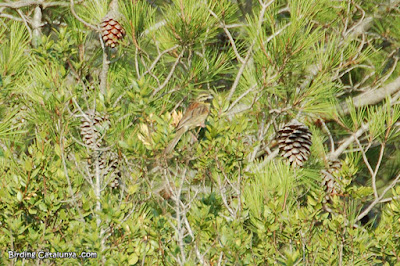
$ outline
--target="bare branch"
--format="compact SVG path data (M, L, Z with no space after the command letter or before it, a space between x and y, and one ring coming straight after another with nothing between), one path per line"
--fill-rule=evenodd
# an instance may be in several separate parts
M38 0L39 1L31 1L25 0L23 1L18 1L10 3L0 3L0 7L5 7L15 9L17 9L30 6L41 6L44 8L58 6L66 6L70 5L66 2L46 2Z
M237 87L239 83L239 81L242 75L252 53L254 45L255 45L255 39L250 46L247 54L244 60L244 62L241 66L236 77L234 82L231 88L230 92L228 96L227 101L230 102ZM266 39L265 44L269 42L273 39L289 26L292 24L290 22ZM263 5L260 16L264 14L265 10ZM268 6L266 4L265 8Z
M327 156L329 160L334 160L338 158L346 149L349 146L358 138L363 134L369 129L369 124L362 124L360 128L357 132L352 135L343 143L334 151L333 151Z
M266 165L272 160L276 157L277 157L279 153L279 149L276 149L266 157L263 162L259 163L256 167L256 171L260 170L261 169Z
M30 36L31 41L32 40L34 36L32 31L29 25L27 24L30 23L30 22L23 13L20 9L17 9L17 12L21 17L23 21L25 26L27 29ZM35 20L34 21L30 24L34 24L35 22ZM41 22L41 17L40 19L40 24ZM35 13L36 15L36 11L35 9ZM41 24L40 26L42 26ZM35 16L34 18L35 19Z
M32 29L33 27L32 36L32 42L34 47L37 47L39 44L41 36L41 28L43 24L42 23L42 10L38 5L35 9L32 24Z
M252 91L256 88L257 84L254 85L247 90L234 101L229 107L227 111L228 112L237 104L238 104L239 101L249 93Z
M376 174L379 168L376 168L375 171L373 170L371 165L369 162L365 152L366 152L362 146L358 138L355 138L355 140L359 147L363 158L363 160L369 171L371 175L372 179L372 186L374 193L375 198L379 197L378 196L378 194L376 186ZM379 161L378 159L378 163L380 164L381 158L381 156ZM383 155L382 149L380 155ZM383 144L382 147L384 147Z
M9 14L4 13L0 13L0 17L3 17L11 19L17 21L24 21L24 20L18 17L13 16Z
M158 55L151 65L141 76L144 76L153 70L156 65L163 55L176 49L180 46L176 45L172 47L168 49L167 49L160 53Z
M322 126L322 128L329 137L331 148L331 152L334 152L335 150L335 144L331 133L325 122L321 119L320 119Z
M400 180L400 172L396 177L391 183L391 184L387 186L380 196L373 201L356 219L355 221L359 221L369 213L374 206L381 202L381 201L387 192L395 186Z
M397 196L393 197L387 198L380 200L380 203L384 203L392 201L392 200L396 200L400 199L400 196Z
M108 60L108 56L107 54L105 45L101 35L99 35L100 41L102 47L103 53L103 57L102 70L101 70L99 78L100 82L100 92L104 95L106 95L107 89L107 80L109 67L110 61Z
M384 153L385 148L385 144L384 141L381 145L381 147L378 162L376 163L375 170L372 176L372 186L374 190L374 193L376 199L378 196L378 194L376 184L376 177L379 169L381 165Z
M356 108L368 105L371 105L376 104L382 101L387 97L399 91L400 91L400 77L397 78L397 79L383 87L379 89L365 92L353 98L353 103ZM341 103L339 109L343 115L347 114L351 111L350 110L346 102L342 102L344 103Z
M85 25L86 26L91 29L97 32L101 31L99 30L101 29L97 26L95 26L87 22L80 17L79 17L75 11L74 6L74 0L70 0L70 6L71 12L75 18Z
M245 60L241 57L238 51L234 40L231 34L227 28L224 22L220 21L219 22L220 24L228 38L231 44L233 50L235 54L237 59L243 64L245 64ZM209 10L210 14L216 18L218 20L220 20L218 16L209 8Z
M252 53L253 47L255 43L255 41L253 41L253 42L249 48L248 52L244 60L244 62L239 69L234 82L232 86L228 96L227 101L230 102L237 87L239 83L241 77L246 67L250 57Z
M152 96L154 96L167 85L171 78L184 53L185 51L185 49L183 49L177 58L175 62L171 68L171 69L167 77L163 83L157 89L156 88L152 94Z
M156 30L164 26L165 24L166 26L166 21L165 19L163 20L158 22L148 29L147 29L140 35L142 36L147 35L151 32Z
M240 79L249 60L253 51L253 48L256 42L256 39L254 39L250 46L249 45L248 51L244 60L240 67L235 79L234 83L233 83L227 99L228 102L230 102L237 87L239 83ZM256 36L258 35L261 29L262 23L266 9L268 6L274 2L274 0L270 0L268 4L262 4L262 8L260 11L258 19L258 26Z

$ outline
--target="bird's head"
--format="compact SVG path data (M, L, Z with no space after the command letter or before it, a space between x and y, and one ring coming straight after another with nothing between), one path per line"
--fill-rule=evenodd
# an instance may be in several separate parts
M208 92L203 92L199 94L198 95L196 98L195 102L202 102L206 103L204 102L209 102L214 98L212 94Z

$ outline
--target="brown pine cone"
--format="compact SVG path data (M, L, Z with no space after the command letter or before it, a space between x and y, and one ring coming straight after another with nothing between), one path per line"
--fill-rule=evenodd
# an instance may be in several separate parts
M102 144L102 131L108 127L109 122L108 115L101 115L93 110L89 110L85 112L85 116L81 116L81 123L80 127L82 139L84 143L90 147L95 147L99 148Z
M124 37L126 33L124 29L118 21L111 17L106 16L101 23L101 30L102 38L106 46L113 48L115 48L119 41L121 41Z
M311 138L312 134L309 130L307 126L301 123L294 119L290 123L286 124L283 128L278 131L277 138L278 143L280 152L282 157L287 158L289 162L292 166L303 166L304 163L308 158L310 154L310 148L312 144Z
M95 172L95 167L93 163L97 156L98 160L98 168L101 175L107 179L103 180L108 183L111 188L114 189L118 188L121 182L120 177L121 179L121 174L118 155L116 153L108 151L103 152L94 152L88 163L90 167L91 173L93 179Z
M337 174L340 170L342 165L340 161L339 160L335 160L333 161L329 161L329 165L328 169L324 170L321 171L323 179L321 184L323 187L326 193L325 199L328 203L330 200L332 195L337 195L341 193L342 192L342 188L340 184L337 179Z

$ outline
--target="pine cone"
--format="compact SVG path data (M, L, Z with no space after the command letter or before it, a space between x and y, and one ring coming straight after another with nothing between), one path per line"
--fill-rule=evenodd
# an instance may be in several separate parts
M288 159L289 163L293 166L303 166L304 163L308 158L310 154L310 147L312 144L311 138L312 134L309 130L308 127L294 119L289 123L285 125L282 129L278 131L277 139L281 156Z
M93 164L95 158L92 157L98 156L98 165L101 176L105 177L105 182L109 182L109 180L112 180L109 184L112 189L116 188L120 185L120 181L121 173L119 169L118 155L116 153L110 152L94 152L90 161L88 162L91 168L92 174L92 178L93 178L95 170L95 166Z
M341 167L342 166L340 161L339 160L329 161L329 168L326 170L321 170L323 178L322 185L326 193L325 197L326 201L330 201L331 196L334 195L340 194L342 190L341 185L337 182L337 178L336 176L339 171L340 171Z
M80 124L81 135L84 143L90 147L93 147L93 145L98 148L101 146L102 139L101 137L104 130L109 124L108 116L106 115L101 116L98 112L94 112L93 110L88 110L85 114L81 119L81 126Z
M113 179L113 181L109 184L111 188L115 189L116 187L117 189L120 183L120 178L121 174L118 167L119 166L118 161L118 156L117 154L112 152L107 152L109 153L103 153L103 154L100 159L99 164L99 168L105 171L106 172L103 172L104 176L109 176L109 180Z
M121 41L124 37L126 33L125 31L119 22L113 18L108 16L106 16L101 23L101 30L102 38L106 46L113 48L115 48L119 41Z
M121 173L119 167L119 159L117 154L115 153L111 153L109 159L108 164L109 166L107 174L110 174L110 177L113 178L113 181L109 184L112 189L115 189L119 187L120 183L121 179L120 181Z

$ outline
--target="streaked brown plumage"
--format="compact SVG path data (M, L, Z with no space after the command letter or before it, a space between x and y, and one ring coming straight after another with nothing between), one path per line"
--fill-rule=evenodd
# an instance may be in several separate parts
M212 99L212 96L209 94L200 94L196 99L196 101L190 104L183 116L176 127L176 134L173 140L169 144L165 150L165 154L170 154L177 144L184 133L193 128L198 127L205 127L205 122L210 112L210 104L206 101Z

